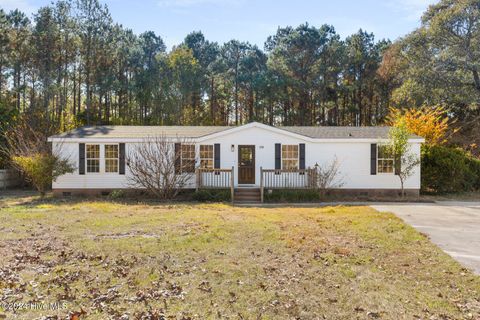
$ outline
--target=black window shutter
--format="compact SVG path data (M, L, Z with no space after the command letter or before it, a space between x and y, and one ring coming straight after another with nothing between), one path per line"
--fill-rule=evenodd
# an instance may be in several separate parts
M306 144L303 143L299 144L299 168L300 170L304 170L305 168L305 145Z
M394 162L395 168L395 175L399 175L401 170L401 157L398 155L396 155L395 158L395 164Z
M120 175L124 175L125 173L125 143L120 143L119 146L119 173Z
M85 173L85 143L79 143L79 173L80 175L84 175Z
M281 168L281 145L280 143L276 143L275 146L275 168L276 170L280 170Z
M214 168L216 169L220 169L220 144L214 144Z
M377 144L371 144L371 175L376 175L377 173Z
M174 148L175 157L174 161L174 168L176 174L181 173L181 143L175 143Z

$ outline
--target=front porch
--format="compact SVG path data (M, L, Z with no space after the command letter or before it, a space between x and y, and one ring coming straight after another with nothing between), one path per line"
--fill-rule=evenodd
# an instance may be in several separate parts
M256 176L255 172L248 174L249 179L235 179L235 166L228 169L214 169L198 168L196 171L196 189L230 189L232 202L239 200L243 200L255 202L263 202L265 189L269 190L276 189L312 189L316 188L316 170L311 168L303 169L267 169L259 168L259 179L258 184L255 178ZM246 174L238 167L237 172L239 175ZM241 183L246 180L249 183Z

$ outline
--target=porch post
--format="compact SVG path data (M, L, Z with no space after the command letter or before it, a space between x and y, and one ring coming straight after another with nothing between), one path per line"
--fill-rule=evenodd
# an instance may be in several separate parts
M260 187L261 203L265 202L264 201L264 188L263 184L264 186L263 177L263 169L261 165L260 170L260 175L261 173L260 180Z
M234 202L234 166L232 166L231 171L230 181L231 197L232 205Z
M199 182L200 176L200 170L201 169L197 168L195 173L196 177L196 191L198 191L200 186L200 180Z

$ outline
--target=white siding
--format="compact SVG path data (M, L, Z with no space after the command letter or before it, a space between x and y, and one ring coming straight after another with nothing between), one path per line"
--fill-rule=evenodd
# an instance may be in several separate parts
M343 188L352 189L395 189L400 188L399 176L382 174L370 175L370 145L377 141L366 142L327 142L312 143L260 128L250 128L202 142L204 144L221 143L221 168L235 168L235 184L237 184L237 177L238 145L255 145L256 167L256 184L260 184L260 166L264 169L275 169L275 143L288 144L294 144L305 143L306 168L313 167L316 163L320 165L330 163L336 155L341 164L341 170L344 180ZM406 181L405 188L420 189L420 168L418 168L413 176ZM414 143L411 149L415 154L420 155L420 143ZM230 151L232 143L234 147L234 152Z
M76 170L72 173L66 174L58 178L52 185L53 189L99 189L122 188L127 188L127 183L126 176L115 173L105 173L105 164L103 159L104 153L104 144L100 144L100 153L101 157L100 166L100 173L86 173L83 175L78 174L79 156L79 143L73 143L63 142L60 146L64 155L69 158L71 162L75 164Z
M110 144L121 143L122 141L112 140L107 143L99 143L100 147L100 173L91 173L85 172L85 175L80 175L78 170L79 162L79 142L72 143L64 141L60 144L53 142L55 148L61 150L61 154L72 162L76 168L73 173L66 174L60 177L54 182L52 184L52 189L122 189L131 188L131 181L129 177L131 174L127 165L125 167L125 175L121 175L118 173L106 173L105 170L104 147L105 144ZM133 143L125 143L125 152L127 156L131 149L132 150ZM195 188L194 174L186 187L190 188ZM94 144L93 142L89 142L89 144Z
M235 167L235 185L237 185L237 173L238 145L255 145L256 171L256 185L260 184L260 167L267 169L274 169L275 155L274 151L275 143L288 144L306 143L306 167L313 167L316 163L320 165L330 163L336 157L340 160L344 184L341 188L354 189L400 189L400 182L398 176L384 174L370 175L370 144L378 141L360 142L353 139L348 141L316 142L311 142L285 134L277 130L273 131L258 127L250 127L203 141L199 144L209 144L220 143L221 155L221 168L225 169ZM117 173L105 173L103 157L103 142L101 142L101 150L100 173L86 173L82 175L78 175L78 168L74 173L61 176L53 184L53 189L105 189L128 188L128 177L130 173L126 165L126 175L121 175ZM66 140L59 144L54 141L54 146L60 146L62 154L70 159L78 167L78 142L70 142ZM405 189L420 189L420 166L406 182ZM412 152L420 157L420 143L412 143ZM126 142L126 154L132 149L132 143ZM112 139L111 143L125 142ZM194 176L189 187L194 187ZM234 152L230 149L234 144ZM197 148L197 157L200 155Z

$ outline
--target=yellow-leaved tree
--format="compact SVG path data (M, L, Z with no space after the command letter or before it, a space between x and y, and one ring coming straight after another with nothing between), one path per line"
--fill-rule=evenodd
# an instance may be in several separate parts
M390 108L390 112L386 119L386 125L394 126L400 122L404 122L405 125L409 132L425 138L425 143L428 145L434 145L446 143L446 136L449 126L450 120L446 114L446 110L440 106L434 106L432 107L424 106L417 109L404 109Z

